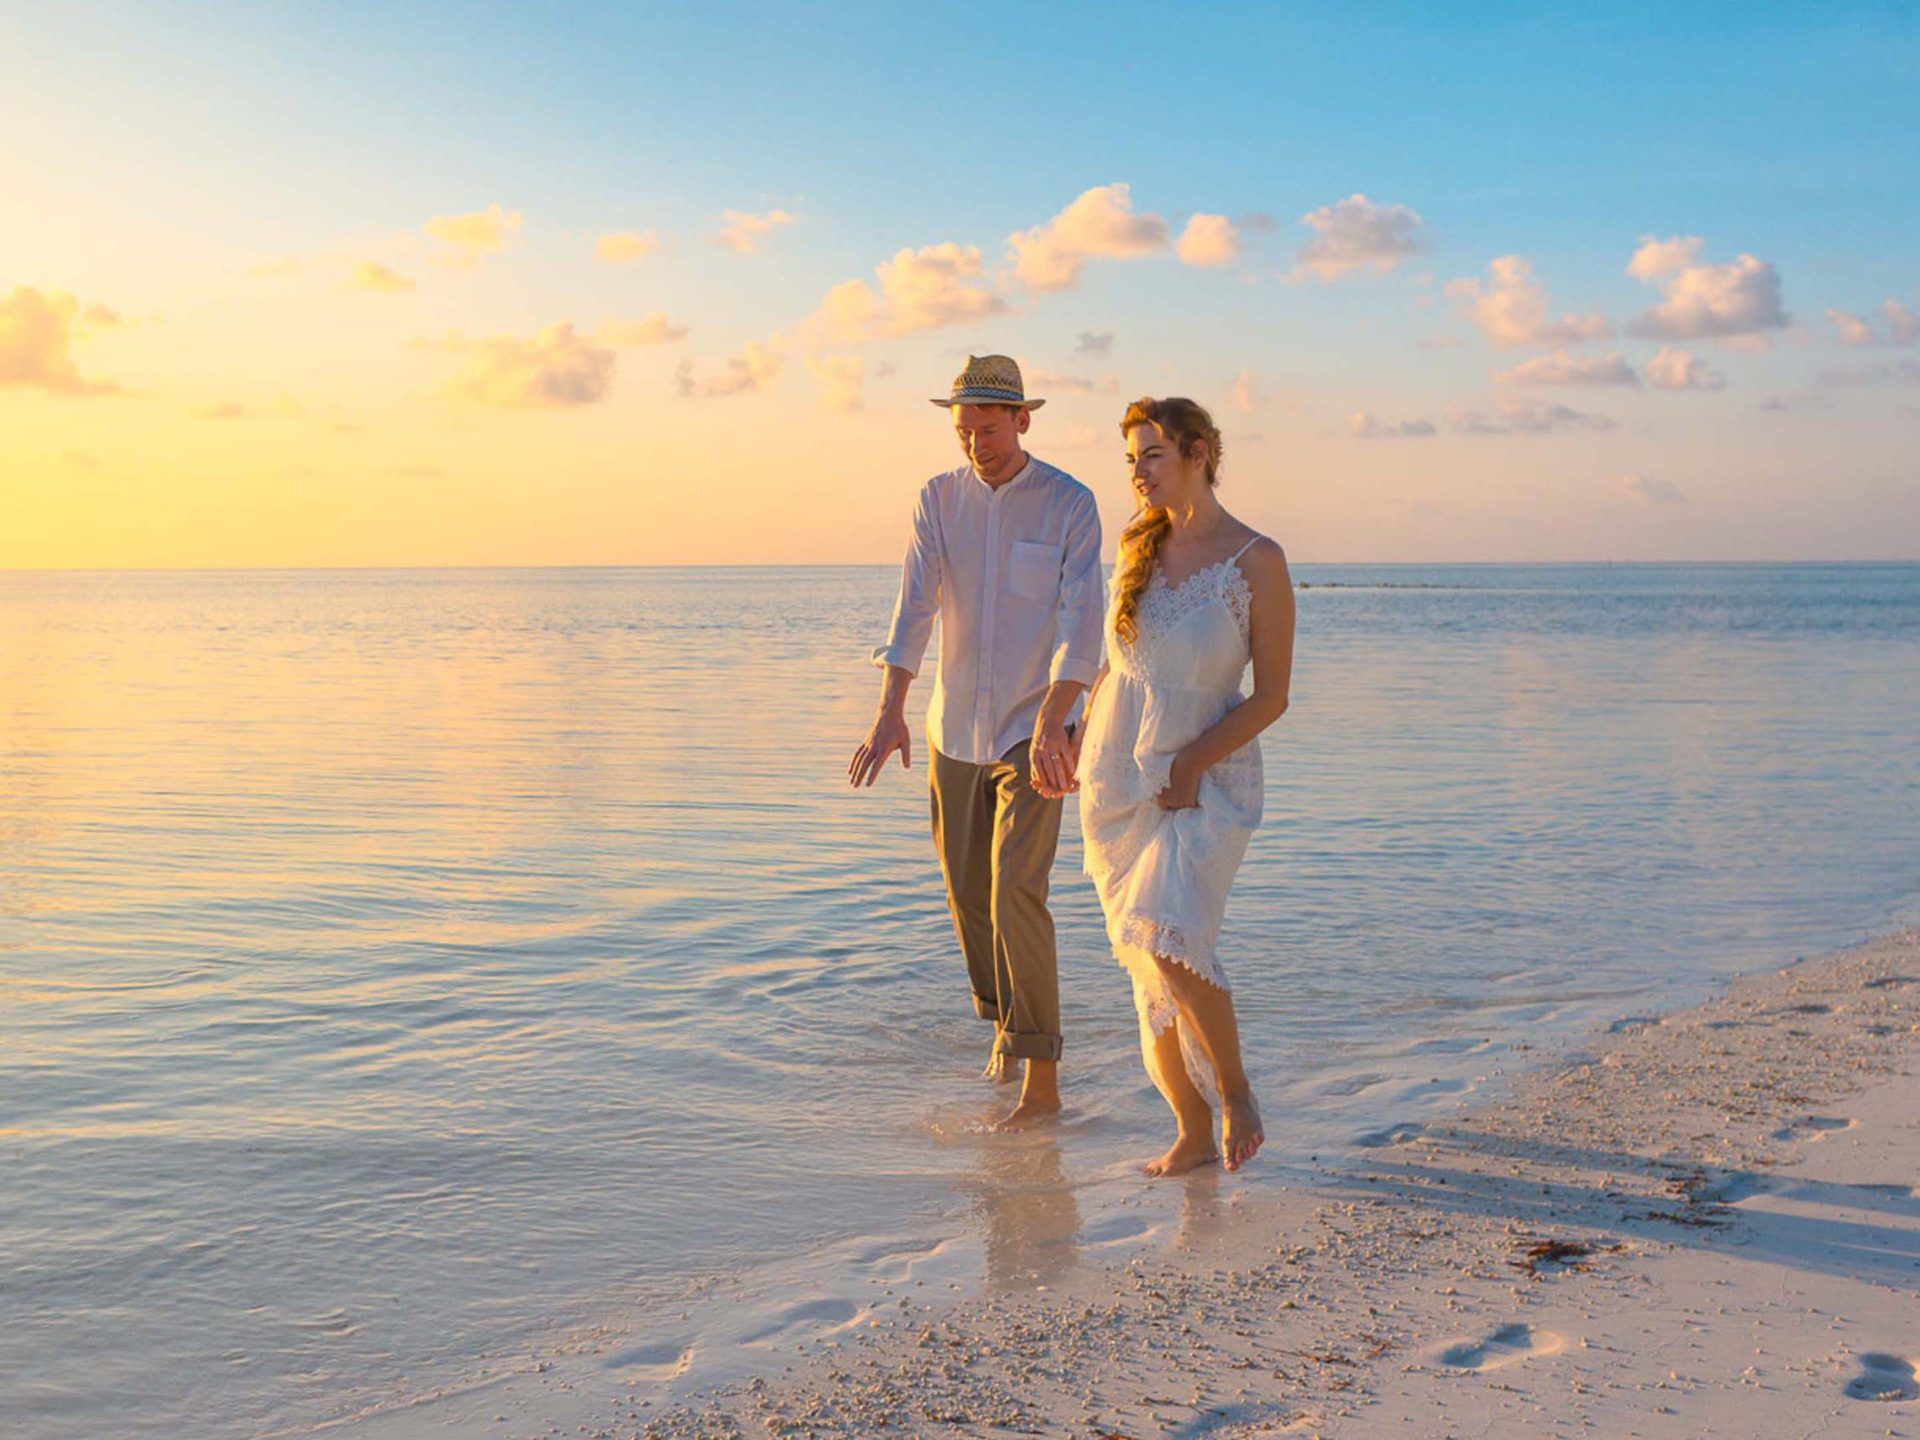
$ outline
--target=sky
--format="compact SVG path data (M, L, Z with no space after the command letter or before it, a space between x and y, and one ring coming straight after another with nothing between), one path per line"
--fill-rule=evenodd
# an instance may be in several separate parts
M989 12L958 6L0 3L0 568L878 563L898 558L918 485L960 460L945 413L932 405L970 354L1013 354L1040 409L1028 445L1093 488L1111 544L1131 509L1117 420L1135 395L1187 394L1213 409L1225 436L1220 499L1303 561L1920 559L1920 13L1914 6L1054 5Z

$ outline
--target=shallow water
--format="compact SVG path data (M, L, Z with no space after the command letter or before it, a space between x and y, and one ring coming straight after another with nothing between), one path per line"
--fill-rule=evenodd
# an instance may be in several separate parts
M1125 976L1106 958L1070 812L1056 878L1071 1110L1054 1136L1007 1146L976 1134L993 1098L973 1082L990 1034L972 1017L928 839L923 757L856 794L843 781L878 687L863 657L886 623L893 573L853 569L0 574L0 1426L26 1436L300 1434L601 1333L630 1337L614 1368L627 1384L694 1383L771 1344L859 1319L858 1285L915 1265L952 1283L1029 1284L1149 1228L1132 1162L1157 1147L1165 1119L1140 1070ZM1920 893L1920 566L1303 567L1295 706L1267 738L1268 820L1250 848L1222 943L1272 1140L1262 1169L1231 1184L1277 1184L1291 1155L1354 1144L1487 1084L1526 1047L1700 995L1727 975L1826 949L1888 923Z

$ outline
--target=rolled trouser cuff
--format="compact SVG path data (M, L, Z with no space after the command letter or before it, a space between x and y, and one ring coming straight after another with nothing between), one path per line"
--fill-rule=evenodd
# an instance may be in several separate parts
M976 1014L980 1018L993 1021L997 1026L1000 1020L1000 1010L997 1001L983 998L976 993L972 998Z
M1018 1033L1002 1029L996 1039L995 1053L1012 1058L1025 1059L1060 1060L1063 1049L1063 1038L1056 1034Z

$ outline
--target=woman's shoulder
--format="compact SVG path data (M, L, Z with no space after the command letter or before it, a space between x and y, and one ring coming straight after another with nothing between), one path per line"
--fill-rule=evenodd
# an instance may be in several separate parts
M1233 557L1250 576L1265 574L1284 573L1286 569L1286 557L1283 547L1270 536L1243 526L1245 532Z

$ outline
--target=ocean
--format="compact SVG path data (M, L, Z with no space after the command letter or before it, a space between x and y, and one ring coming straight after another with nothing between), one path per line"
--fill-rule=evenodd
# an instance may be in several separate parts
M851 792L844 770L872 715L892 568L0 573L0 1427L11 1437L346 1435L417 1401L567 1354L605 1354L609 1384L665 1395L744 1372L866 1319L875 1285L910 1273L939 1289L1030 1286L1177 1232L1182 1185L1137 1176L1170 1127L1141 1069L1127 979L1107 955L1070 804L1054 879L1067 1043L1062 1121L1037 1137L985 1136L979 1123L1008 1097L977 1081L991 1032L973 1017L930 843L918 684L914 766ZM1920 859L1920 565L1302 566L1293 708L1264 738L1268 810L1235 889L1222 945L1269 1145L1216 1192L1298 1182L1295 1165L1435 1115L1604 1026L1702 997L1734 974L1787 963L1915 917Z

